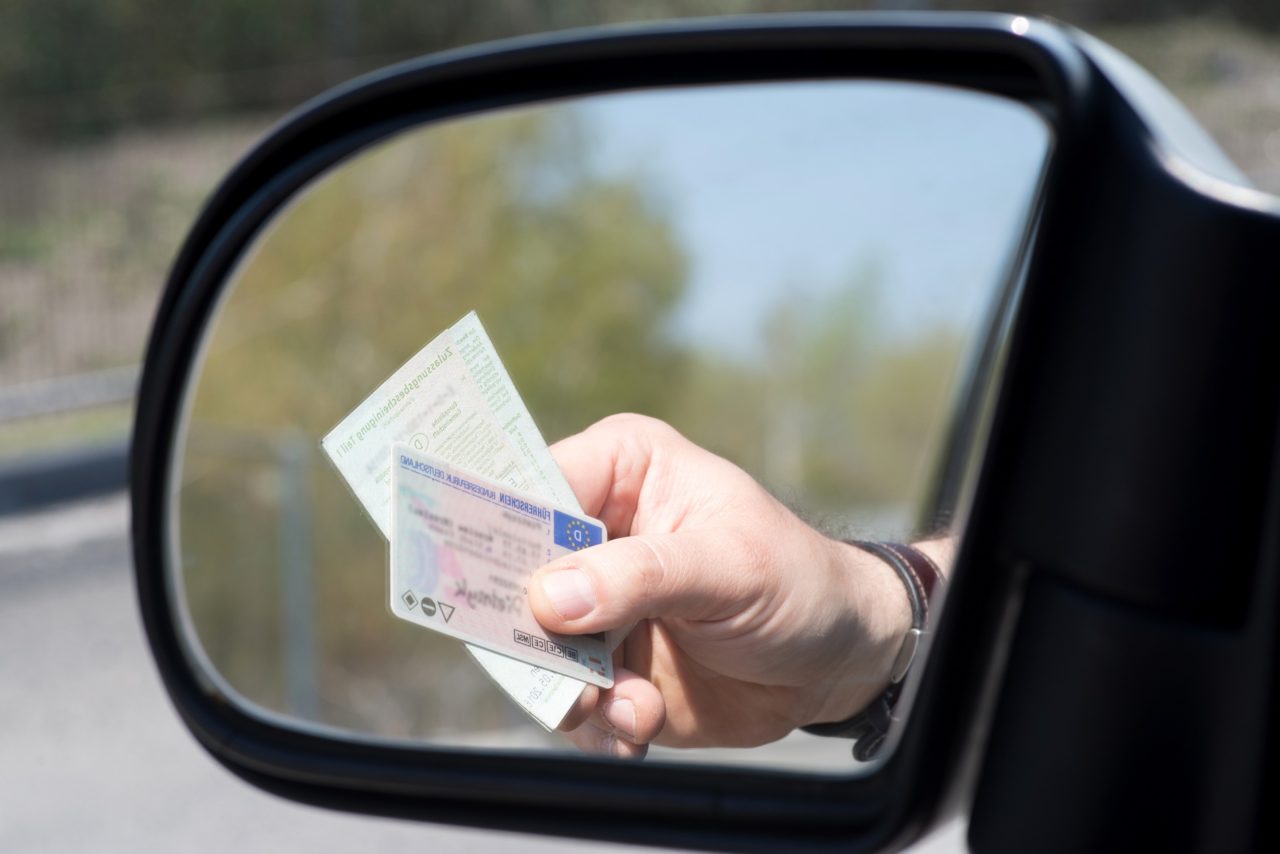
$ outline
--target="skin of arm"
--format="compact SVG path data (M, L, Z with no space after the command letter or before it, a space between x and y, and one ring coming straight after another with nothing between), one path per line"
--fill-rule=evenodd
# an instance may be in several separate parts
M826 537L807 525L737 466L697 446L661 421L637 415L616 415L556 444L551 450L586 512L606 523L611 541L560 559L538 570L527 587L534 617L548 630L573 635L636 625L615 654L615 686L607 691L589 685L560 727L584 751L624 757L643 757L649 742L678 747L754 746L777 740L801 725L849 718L887 688L890 669L912 618L904 585L890 566L857 548ZM950 539L915 544L944 568L950 566Z

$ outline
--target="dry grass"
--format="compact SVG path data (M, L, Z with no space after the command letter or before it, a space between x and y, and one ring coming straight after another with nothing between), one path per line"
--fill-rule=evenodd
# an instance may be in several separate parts
M132 406L125 404L78 411L0 424L0 461L19 459L31 455L93 443L119 440L129 435L133 414Z
M0 386L137 362L141 356L154 307L168 267L203 198L258 133L264 122L248 120L228 125L130 133L89 144L52 149L0 148L0 185L6 188L0 207Z

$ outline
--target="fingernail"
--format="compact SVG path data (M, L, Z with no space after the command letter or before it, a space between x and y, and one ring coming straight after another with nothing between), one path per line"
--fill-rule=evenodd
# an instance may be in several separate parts
M617 730L630 738L634 738L636 730L636 712L633 702L628 699L620 698L611 701L604 707L603 714L604 718Z
M593 588L585 573L577 569L555 571L541 578L542 588L554 610L563 618L569 620L581 618L589 613L595 608L596 602Z

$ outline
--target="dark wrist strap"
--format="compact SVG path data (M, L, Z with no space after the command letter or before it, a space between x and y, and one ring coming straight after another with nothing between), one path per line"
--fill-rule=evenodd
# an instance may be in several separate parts
M930 599L941 578L941 574L936 564L925 554L912 546L899 543L850 540L846 542L882 559L897 571L905 586L912 604L913 627L923 629L928 623Z
M912 612L912 625L903 641L891 671L891 685L859 713L844 721L803 726L803 730L815 735L854 738L853 755L857 760L866 761L873 757L881 747L895 718L894 711L901 692L902 683L913 661L921 639L929 624L929 602L935 590L941 583L942 575L934 561L914 547L899 543L850 540L845 542L881 559L898 573L906 589Z

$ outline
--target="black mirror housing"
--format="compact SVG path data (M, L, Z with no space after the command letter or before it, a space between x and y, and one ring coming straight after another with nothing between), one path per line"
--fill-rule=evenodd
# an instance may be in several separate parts
M140 390L131 466L134 548L141 613L161 675L183 722L218 761L254 785L301 802L359 812L505 829L708 849L878 848L906 843L954 808L973 806L971 841L981 850L1078 849L1127 841L1238 848L1263 834L1261 787L1268 774L1263 748L1276 716L1277 597L1274 447L1280 391L1280 337L1270 332L1280 311L1272 248L1280 234L1275 200L1236 184L1190 123L1136 72L1086 36L1045 22L1002 15L814 15L701 21L522 40L425 58L357 80L297 110L246 156L209 201L174 264L153 329ZM910 718L891 757L867 776L845 778L616 764L558 757L509 757L355 741L249 716L210 689L184 646L167 542L175 430L201 335L233 266L261 226L306 183L354 153L409 126L553 98L650 87L817 78L912 80L1000 95L1033 106L1053 128L1054 144L1008 350L988 356L1007 362L955 579ZM1242 780L1234 800L1198 797L1214 785Z

